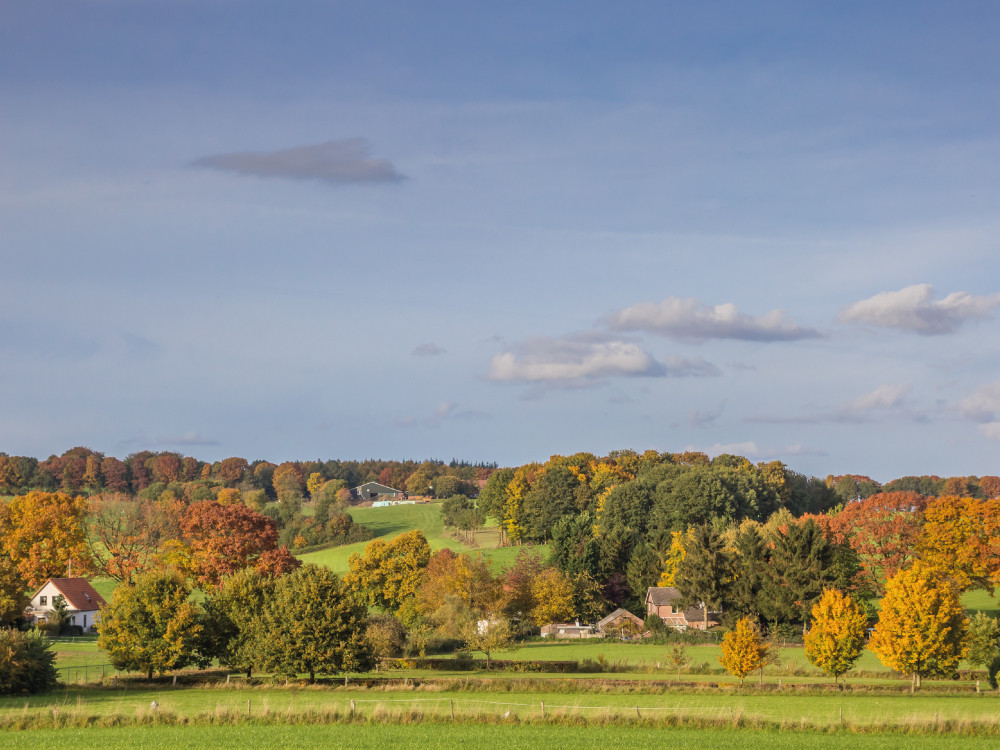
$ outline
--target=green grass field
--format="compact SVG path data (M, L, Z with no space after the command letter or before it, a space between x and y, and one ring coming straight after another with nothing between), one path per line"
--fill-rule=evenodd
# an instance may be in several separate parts
M2 746L9 750L34 750L38 747L115 748L126 750L172 747L210 747L219 750L241 750L279 747L289 750L335 747L347 750L382 750L389 747L448 749L458 746L473 748L498 746L528 750L551 750L554 746L581 750L606 750L610 748L707 747L716 750L825 750L974 750L996 747L997 738L950 735L854 734L822 734L800 731L764 731L741 729L712 729L491 725L434 723L421 725L367 724L309 725L157 726L18 731L2 733Z
M475 555L480 554L493 562L496 569L503 569L513 563L520 551L527 549L547 558L549 553L546 545L520 547L496 548L497 535L495 529L484 529L476 535L477 547L471 547L455 539L450 532L445 531L441 518L440 502L414 505L402 505L378 508L353 508L348 511L356 522L371 528L377 538L388 540L400 534L416 529L421 529L433 551L446 548ZM349 556L363 552L367 542L362 542L297 555L302 561L326 567L339 574L347 573Z

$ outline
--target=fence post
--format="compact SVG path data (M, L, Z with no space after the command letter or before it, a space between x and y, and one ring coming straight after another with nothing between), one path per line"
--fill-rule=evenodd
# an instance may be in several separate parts
M352 717L354 716L355 712L355 699L352 698L350 701L350 713Z
M248 716L250 716L251 710L251 701L252 700L248 699L247 704L247 708Z
M454 700L450 698L450 704L451 718L453 722L455 718L454 704Z
M843 723L843 710L842 706L840 706L839 711L839 720L842 725Z
M541 713L543 720L545 717L545 704L543 700L541 703Z
M641 719L640 709L639 708L637 704L635 707L637 718Z

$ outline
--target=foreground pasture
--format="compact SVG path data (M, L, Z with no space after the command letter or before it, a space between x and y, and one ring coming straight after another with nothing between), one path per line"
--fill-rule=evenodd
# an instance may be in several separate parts
M7 750L34 750L39 747L118 748L125 750L171 747L211 747L219 750L279 747L289 750L335 747L350 750L381 750L388 747L420 748L497 747L548 750L556 746L582 750L605 750L609 748L665 747L708 747L718 750L821 750L972 750L996 747L997 738L951 735L820 733L800 731L768 731L745 729L631 728L618 727L532 726L496 724L438 724L238 725L155 726L45 730L2 733L0 741Z

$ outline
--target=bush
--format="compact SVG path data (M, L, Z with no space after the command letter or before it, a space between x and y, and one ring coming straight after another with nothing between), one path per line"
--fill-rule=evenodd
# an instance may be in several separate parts
M58 678L54 664L56 655L50 650L51 642L35 628L25 632L13 630L0 630L0 695L30 694L49 690L57 684Z

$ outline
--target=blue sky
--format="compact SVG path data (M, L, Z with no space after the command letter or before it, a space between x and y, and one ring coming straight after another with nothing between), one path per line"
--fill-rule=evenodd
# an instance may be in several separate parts
M230 2L226 0L40 0L5 4L0 27L0 450L43 457L80 444L120 457L139 449L176 450L202 458L453 457L515 464L563 453L621 448L736 452L757 460L777 458L808 474L865 473L883 481L904 474L996 474L999 442L1000 170L999 7L993 2L885 3L690 3Z

